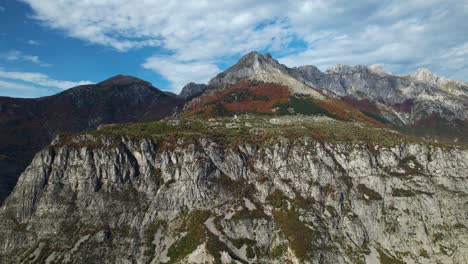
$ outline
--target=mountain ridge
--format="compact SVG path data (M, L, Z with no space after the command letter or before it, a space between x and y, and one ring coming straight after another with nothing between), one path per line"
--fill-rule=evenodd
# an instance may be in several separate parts
M0 97L0 125L2 129L0 133L0 155L3 157L0 162L3 168L0 172L0 203L13 187L17 178L30 161L35 153L50 142L59 133L67 133L80 132L85 130L96 129L99 125L108 123L139 122L158 120L172 114L176 107L181 107L184 101L174 96L167 95L147 82L135 77L121 75L117 75L97 84L83 85L72 88L51 96L27 99L22 99L7 97Z
M293 94L311 93L323 98L317 91L342 99L376 120L382 121L401 131L411 131L417 135L432 139L468 142L468 89L468 83L450 80L432 73L426 69L419 69L415 74L406 76L397 76L386 72L381 65L366 66L362 65L352 66L339 64L323 72L313 65L308 65L290 68L280 63L269 54L263 55L257 52L250 52L240 58L238 62L213 78L208 83L209 90L218 89L223 89L245 79L284 84L290 87ZM367 107L370 103L373 107ZM368 109L374 109L370 113ZM299 86L298 82L304 84Z
M327 263L465 263L468 256L468 223L464 214L467 209L468 145L431 141L409 135L426 132L428 126L435 131L460 120L451 112L435 115L439 111L453 110L459 101L463 102L463 86L431 87L441 82L422 70L420 78L436 84L424 84L409 77L399 77L385 74L380 66L338 67L334 72L324 73L313 66L289 68L274 60L271 55L254 52L246 55L236 64L216 76L206 85L188 84L178 96L160 91L147 82L130 76L117 75L97 84L77 87L50 98L26 101L0 98L0 124L9 129L0 131L0 143L14 143L14 134L24 141L8 147L16 152L18 160L27 163L13 191L0 208L0 259L8 263L204 263L304 263L308 264ZM393 113L404 125L397 131L390 114L383 115L382 111ZM41 149L29 162L19 158L35 150ZM0 155L0 166L13 160ZM415 112L421 112L421 118L411 119ZM455 100L454 106L446 105L448 99Z

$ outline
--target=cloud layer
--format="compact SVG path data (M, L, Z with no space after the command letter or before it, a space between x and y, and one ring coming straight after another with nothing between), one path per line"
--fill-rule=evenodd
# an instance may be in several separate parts
M24 61L28 62L33 63L42 67L49 67L53 65L43 62L38 56L28 55L23 53L23 52L15 50L13 50L6 53L0 54L0 58L4 59L8 61Z
M155 70L173 83L174 88L180 87L184 82L206 80L208 75L217 70L219 63L226 57L237 56L252 50L268 50L282 57L280 61L292 66L306 64L313 64L323 69L337 63L360 64L382 64L391 71L397 73L409 73L420 67L426 67L438 73L454 78L466 80L468 75L468 27L464 26L468 12L468 2L461 0L433 1L429 0L397 1L300 1L246 1L139 1L137 5L131 1L119 0L97 1L49 0L25 0L33 9L35 18L48 27L61 30L67 35L91 43L111 47L123 52L136 48L155 47L155 55L142 63L143 67Z
M93 82L87 81L82 81L76 82L70 81L58 80L51 78L47 75L41 73L33 72L6 71L0 68L0 92L4 94L11 94L16 97L36 97L42 95L45 90L52 90L56 92L80 85L90 84Z
M55 80L44 74L35 72L27 72L5 71L0 69L0 78L2 78L20 81L36 84L41 86L57 88L63 90L76 86L81 85L90 84L93 82L87 81L83 81L75 82L71 81Z

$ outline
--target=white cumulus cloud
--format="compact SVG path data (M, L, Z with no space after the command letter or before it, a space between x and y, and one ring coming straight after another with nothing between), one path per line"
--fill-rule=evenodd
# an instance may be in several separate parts
M47 75L41 73L33 72L6 71L0 68L0 78L8 79L13 80L29 83L32 85L38 85L46 87L50 87L57 88L63 90L76 86L81 85L90 84L93 82L87 81L77 81L79 82L60 80L56 80L51 78Z
M155 56L147 59L142 65L144 68L153 70L160 73L168 79L172 83L171 90L175 92L180 92L181 88L186 84L190 82L205 83L212 77L221 70L214 64L199 62L185 62L178 61L172 58Z
M214 66L227 57L237 56L252 50L268 50L281 56L281 61L289 65L312 64L323 69L337 63L362 64L382 64L395 73L409 73L420 67L426 67L449 77L468 78L468 68L464 45L468 40L468 27L464 26L468 12L466 0L358 1L335 1L313 0L305 1L281 0L198 1L164 0L142 1L110 0L100 1L45 0L23 0L31 6L34 18L47 27L61 30L69 36L91 43L111 47L123 52L136 48L155 47L155 58L169 66L198 64ZM185 81L185 76L174 76L173 72L152 63L150 68L159 72L176 86ZM462 66L456 72L452 64ZM457 56L447 58L447 54L453 54ZM155 61L149 57L144 65L151 61Z
M23 52L15 50L13 50L2 54L0 54L0 57L9 61L24 61L33 63L42 67L48 67L52 66L51 64L43 62L38 56L24 54Z

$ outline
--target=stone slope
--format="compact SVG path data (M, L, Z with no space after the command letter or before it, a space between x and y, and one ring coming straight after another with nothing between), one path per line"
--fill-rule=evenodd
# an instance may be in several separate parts
M3 227L0 231L0 255L3 263L161 263L380 263L466 263L468 257L467 214L468 208L468 151L459 147L405 141L382 144L359 141L323 141L305 134L298 136L291 133L310 122L322 126L339 127L340 123L324 119L298 120L276 118L269 120L269 125L285 133L265 137L260 127L249 129L249 122L213 120L206 123L207 133L198 134L175 127L158 125L160 133L147 137L132 133L129 127L121 127L128 135L121 135L110 126L108 132L90 133L60 138L38 153L31 164L22 175L14 191L0 210L0 222ZM242 128L242 138L227 139L229 135ZM223 130L231 131L215 136L209 133ZM190 128L201 126L187 123Z
M376 66L359 66L337 65L324 73L313 66L303 66L292 69L293 75L306 84L328 90L340 96L350 96L360 99L369 99L382 111L382 115L392 123L406 125L413 124L419 120L434 114L448 120L468 120L468 84L457 81L452 81L434 74L425 69L421 69L412 76L396 76L385 73L382 67ZM397 106L406 104L410 107L405 111Z
M370 117L403 132L431 139L453 142L468 142L468 83L450 80L436 75L425 69L418 70L415 74L408 76L398 76L386 73L381 65L362 66L364 65L352 66L339 64L322 73L316 66L309 65L291 68L281 64L269 54L262 55L257 52L252 52L245 55L235 64L209 81L207 93L217 90L221 90L246 80L250 80L280 84L288 86L293 94L308 94L318 99L326 99L324 95L340 98Z
M300 82L289 74L289 69L285 66L281 64L276 60L272 58L270 54L261 55L259 52L253 51L241 57L237 63L211 79L208 83L208 87L215 89L225 88L245 80L252 80L280 84L288 86L292 93L297 94L306 94L314 97L318 99L323 99L323 95L310 87Z

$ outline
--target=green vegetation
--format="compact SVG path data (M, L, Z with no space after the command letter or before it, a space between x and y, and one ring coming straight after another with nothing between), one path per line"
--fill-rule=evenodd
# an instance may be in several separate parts
M323 246L319 244L320 234L318 230L313 229L313 227L301 221L299 211L302 209L312 210L312 205L316 202L311 199L306 199L297 194L294 199L288 199L280 190L274 190L267 198L274 208L273 215L275 222L286 236L287 239L291 248L299 259L303 261L309 258L310 255L314 253ZM286 247L285 245L278 248L273 248L271 253L281 255L284 253Z
M246 197L244 198L249 198L250 200L254 200L252 198L256 191L254 185L252 184L248 184L243 180L233 180L228 176L224 174L219 177L214 179L213 183L219 186L234 196L239 198L240 199Z
M245 238L239 238L241 239L236 239L231 241L238 249L242 248L243 244L247 246L246 251L246 256L250 259L254 259L257 254L255 253L256 249L258 252L258 248L256 248L256 241L254 240L249 239Z
M228 109L226 109L224 105L220 103L217 103L214 108L213 110L213 114L217 116L229 116L231 115Z
M277 190L273 191L275 192L270 193L267 199L274 208L279 208L277 209L283 208L281 209L286 209L288 208L289 200L281 191Z
M415 156L408 156L401 160L400 159L399 166L404 169L407 175L411 175L420 174L423 169L421 165L418 162Z
M320 247L319 242L320 235L319 231L313 229L301 221L300 222L299 214L296 210L293 209L289 210L274 210L273 214L275 222L286 236L289 244L297 257L302 261L308 259L310 255L314 253Z
M408 190L396 188L394 189L392 189L392 196L397 197L412 197L420 194L424 194L430 196L434 195L433 194L433 193L426 192L418 190Z
M368 200L382 200L382 196L377 192L369 188L363 184L359 184L357 187L359 193L363 195L366 195Z
M222 145L245 143L249 143L257 145L270 142L277 142L279 138L286 138L296 140L302 140L308 138L322 142L338 143L340 142L363 143L373 150L375 145L386 147L416 142L444 147L453 147L444 143L426 142L421 139L405 136L390 130L378 128L341 121L316 121L313 117L299 116L281 116L274 119L279 120L285 124L272 124L269 117L261 116L242 116L236 119L229 117L223 117L214 119L198 118L194 117L177 120L161 121L145 123L123 124L107 125L96 131L84 132L76 135L66 134L61 135L58 146L65 145L72 147L85 147L94 148L98 147L115 148L122 147L120 137L139 139L151 139L161 149L167 149L174 148L177 141L183 139L184 144L197 143L200 138L206 137ZM420 170L418 164L410 163L413 159L409 158L400 163L403 168L411 168L410 173Z
M256 210L247 210L249 209L243 207L242 209L238 211L232 216L231 220L234 221L238 221L248 219L252 220L255 219L269 219L268 215L265 214L263 210L259 209L258 210L258 205Z
M273 105L279 109L279 114L284 115L292 114L292 113L296 114L311 115L323 115L328 116L335 119L340 119L335 115L330 113L324 109L317 105L315 103L308 99L295 96L290 96L288 103L283 104L279 103Z
M383 264L404 264L406 263L392 256L387 254L381 249L377 249L378 253L379 253L380 263Z
M378 121L382 123L383 124L389 124L389 121L381 116L377 114L369 112L363 111L362 112L362 113L369 117Z
M145 240L146 250L144 251L144 255L147 256L149 261L151 261L154 256L155 252L155 247L153 244L154 237L158 230L161 228L166 226L166 222L158 220L154 223L151 224L148 228L145 235Z
M272 258L278 258L284 255L287 251L287 245L285 244L281 244L276 246L271 249L270 254Z
M266 101L271 100L266 96L262 95L258 95L252 94L250 90L245 88L241 88L243 89L238 89L234 90L229 93L224 95L221 99L221 101L231 103L231 102L252 101Z
M209 218L210 214L208 211L201 211L197 210L190 213L186 218L183 225L183 231L187 232L187 234L169 248L168 253L168 257L170 257L170 261L167 263L176 263L192 252L206 239L207 235L207 231L203 223Z
M420 249L420 255L419 253L420 256L425 258L429 258L428 252L424 249Z

